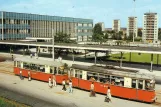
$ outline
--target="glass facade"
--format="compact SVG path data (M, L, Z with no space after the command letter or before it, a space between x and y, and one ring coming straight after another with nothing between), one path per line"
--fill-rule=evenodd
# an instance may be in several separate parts
M87 41L90 36L92 36L93 22L93 20L92 19L88 19L74 18L68 17L50 16L46 15L30 14L23 13L5 12L1 11L0 14L0 39L3 40L11 40L24 39L27 37L46 38L51 38L53 33L55 34L56 33L61 32L66 33L71 35L71 38L76 38L78 42L79 41Z

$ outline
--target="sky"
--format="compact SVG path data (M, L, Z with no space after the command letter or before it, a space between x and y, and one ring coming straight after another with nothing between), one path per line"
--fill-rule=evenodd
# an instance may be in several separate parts
M136 0L135 3L135 7L134 5L134 1L132 0L0 0L0 10L2 11L15 12L28 13L39 14L57 16L71 17L93 19L94 23L94 24L98 22L104 22L106 28L111 28L112 26L112 21L115 19L120 19L121 23L121 27L127 27L127 21L129 16L137 16L138 18L138 27L142 27L143 17L144 13L149 12L153 12L158 13L158 16L160 20L161 18L161 0ZM159 27L161 27L161 22L159 19ZM134 10L134 6L135 8L135 13Z

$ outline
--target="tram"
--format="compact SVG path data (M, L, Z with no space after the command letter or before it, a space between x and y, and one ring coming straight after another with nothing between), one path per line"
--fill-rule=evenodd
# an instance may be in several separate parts
M107 94L107 87L110 87L111 91L111 95L114 96L127 99L135 100L143 102L147 102L150 103L155 102L156 98L155 91L155 80L154 76L146 74L142 74L135 70L131 70L118 68L109 66L98 66L92 65L94 66L88 66L73 64L69 72L68 70L68 75L72 80L73 86L85 90L90 90L90 85L93 81L94 83L95 89L94 87L95 92L103 94Z
M65 68L63 63L56 61L49 61L35 58L25 57L21 57L19 58L15 58L14 63L14 71L15 75L20 75L20 71L22 72L22 76L27 77L28 77L29 72L32 79L40 80L41 81L48 82L50 77L53 79L53 75L55 75L57 84L62 84L62 82L65 78L66 81L70 79L72 80L73 87L89 91L91 83L93 82L95 87L94 89L96 93L106 94L107 92L107 87L110 87L111 91L111 95L114 96L122 98L134 100L151 103L155 102L156 98L155 91L155 80L154 76L146 74L142 74L135 70L130 70L117 68L112 66L97 66L95 65L89 66L74 64L71 66L69 70L65 71L64 67Z
M24 77L28 77L29 72L32 79L34 79L46 82L50 81L49 80L49 78L50 76L52 80L55 73L56 81L59 85L60 84L62 83L63 79L68 79L67 73L64 72L64 67L63 63L56 61L51 61L38 59L33 57L34 58L26 57L18 57L20 58L15 58L14 61L14 74L16 75L20 75L20 71L22 72L22 76Z

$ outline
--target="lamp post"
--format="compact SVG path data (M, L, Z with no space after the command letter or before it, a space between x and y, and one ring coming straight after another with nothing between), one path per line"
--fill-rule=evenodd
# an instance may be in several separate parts
M53 48L53 53L52 58L53 56L53 61L55 61L54 52L54 29L52 29L52 33L53 41L52 40Z
M134 40L135 36L134 38L135 34L134 36L135 28L135 0L133 0L134 2L134 23L133 27L134 25L133 30L133 42L134 44Z

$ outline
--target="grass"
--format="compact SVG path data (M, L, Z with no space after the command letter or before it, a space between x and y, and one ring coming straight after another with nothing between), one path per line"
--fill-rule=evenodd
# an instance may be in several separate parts
M0 97L0 107L31 107L26 105L10 100L6 99L2 97Z
M147 63L151 63L151 54L144 53L138 54L140 53L131 53L131 62L138 62ZM108 59L111 60L120 60L120 56L122 55L119 54L113 54L109 56ZM130 53L124 53L123 56L123 60L121 61L130 61ZM153 64L157 64L157 54L153 54ZM158 64L161 64L161 55L159 55L158 60Z

